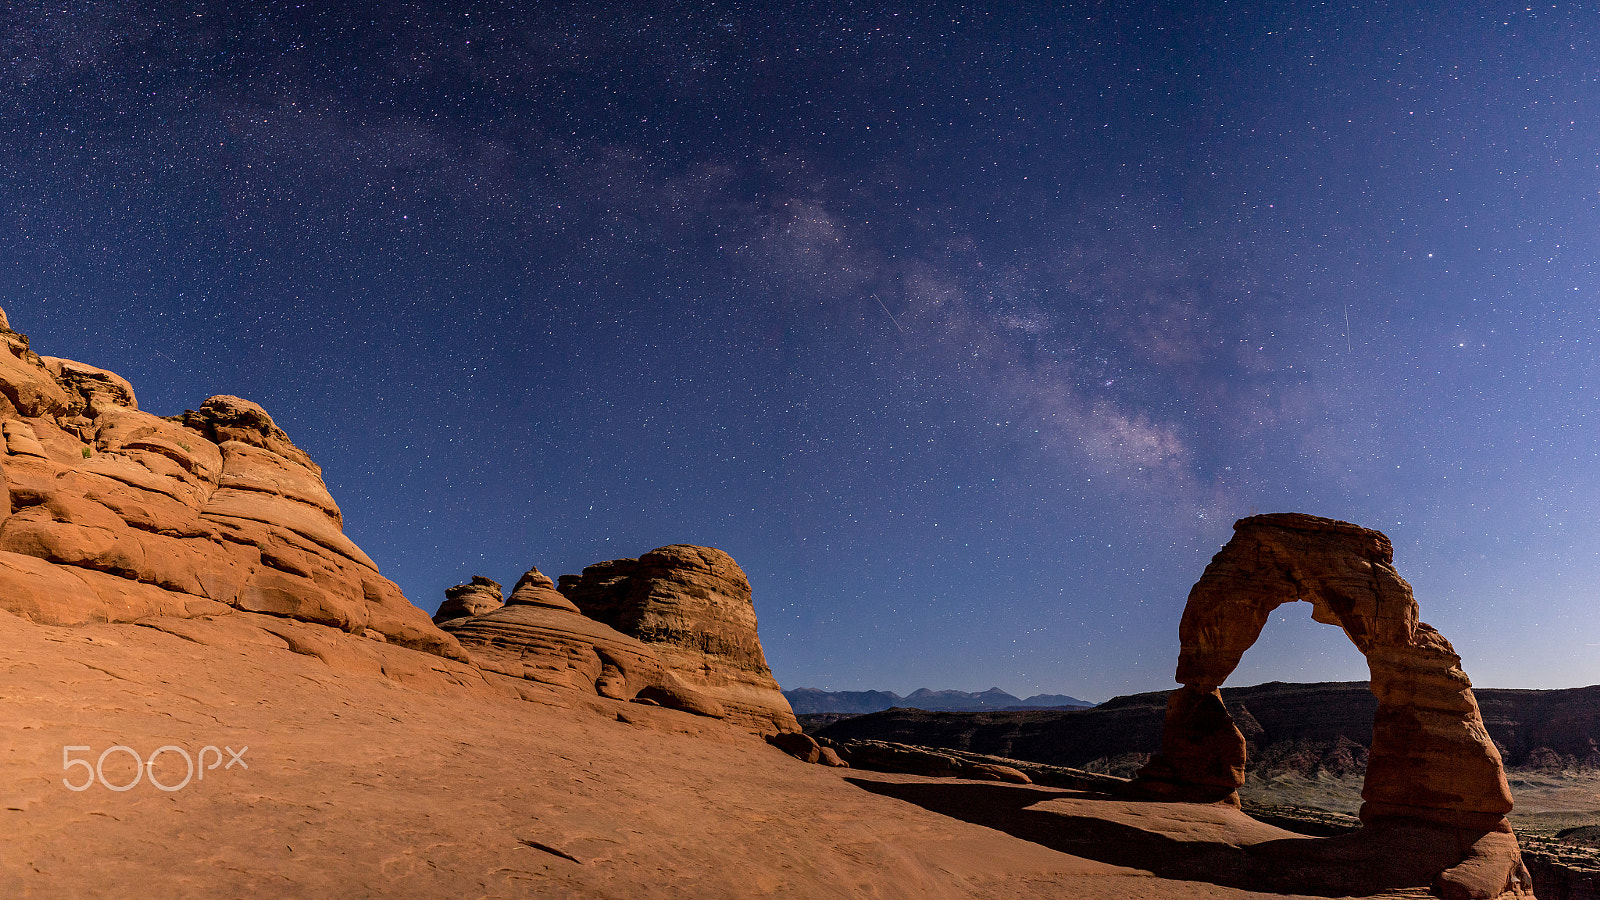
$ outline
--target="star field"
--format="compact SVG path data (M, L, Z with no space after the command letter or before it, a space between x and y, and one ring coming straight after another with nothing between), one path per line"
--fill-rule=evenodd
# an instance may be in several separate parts
M107 367L131 379L144 409L171 415L222 392L257 400L320 463L352 536L418 605L432 612L446 587L482 573L508 584L532 564L554 575L677 541L722 547L750 573L767 656L784 687L1045 691L1095 699L1170 686L1183 598L1237 517L1290 510L1350 520L1388 533L1427 620L1452 640L1479 686L1562 687L1600 682L1597 343L1600 331L1600 16L1578 4L1175 3L1131 10L1103 4L660 4L186 3L21 2L0 12L0 303L41 352ZM1361 655L1297 603L1284 608L1232 681L1363 679Z

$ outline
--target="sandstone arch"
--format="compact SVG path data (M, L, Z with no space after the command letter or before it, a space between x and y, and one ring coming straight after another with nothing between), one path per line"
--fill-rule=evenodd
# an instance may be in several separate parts
M1245 741L1224 706L1219 688L1258 637L1274 608L1300 599L1312 603L1314 620L1339 626L1369 661L1372 691L1378 700L1360 816L1367 832L1397 823L1430 826L1449 833L1462 849L1462 863L1444 872L1435 888L1447 896L1492 897L1525 890L1528 878L1505 816L1513 806L1499 753L1486 732L1470 683L1450 642L1420 619L1411 587L1394 569L1392 544L1384 534L1352 524L1297 513L1253 516L1236 522L1234 538L1215 556L1190 592L1180 625L1179 688L1169 698L1161 750L1137 777L1135 791L1153 798L1238 804L1237 788L1244 783Z

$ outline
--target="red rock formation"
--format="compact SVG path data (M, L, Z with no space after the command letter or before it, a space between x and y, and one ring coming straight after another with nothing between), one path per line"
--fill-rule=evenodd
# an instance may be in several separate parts
M1461 846L1463 861L1441 873L1435 887L1443 896L1482 898L1523 894L1529 881L1505 815L1513 805L1498 751L1485 730L1470 684L1450 643L1420 619L1411 588L1395 571L1388 537L1352 524L1298 514L1278 514L1246 518L1235 524L1235 536L1213 559L1190 593L1180 626L1179 688L1169 698L1161 751L1140 774L1136 786L1150 797L1237 802L1236 788L1242 783L1246 743L1227 712L1218 689L1259 635L1274 608L1299 599L1311 602L1315 620L1341 627L1368 659L1377 710L1363 796L1362 821L1375 833L1395 822L1414 829L1421 822L1438 828Z
M756 734L800 731L767 667L756 634L748 583L728 555L710 548L675 546L647 554L643 560L615 560L586 568L584 577L564 576L568 592L584 597L590 609L582 610L535 567L523 575L503 607L463 617L450 605L486 589L469 585L458 586L441 612L441 627L459 640L475 664L486 670L550 688L613 699L644 701L726 720ZM633 634L616 628L614 622L628 625Z
M8 501L0 517L0 607L41 624L72 625L98 621L127 622L151 616L196 617L235 609L297 619L446 656L465 658L458 644L430 623L343 533L341 513L323 483L320 470L256 404L221 395L180 416L164 419L139 410L132 387L118 375L78 362L37 356L0 314L0 430L5 438L0 477Z
M849 768L849 764L844 761L836 750L830 747L821 746L816 740L803 732L780 732L766 737L767 742L803 762L837 768Z
M685 684L665 666L650 647L599 622L584 617L551 588L548 592L558 603L536 602L545 598L519 587L505 606L480 615L446 621L441 625L463 645L473 663L484 670L557 689L617 700L641 700L710 717L725 718L727 713L715 700Z
M510 599L507 601L508 605L522 605L539 606L581 614L577 607L561 593L556 590L552 581L535 567L526 572L519 580Z
M786 753L805 763L816 764L822 762L822 749L816 740L802 732L780 732L766 737L769 743Z
M727 710L730 719L758 731L800 731L799 724L766 663L759 639L751 589L746 575L728 554L713 548L671 544L637 558L613 560L586 567L581 577L562 576L562 591L585 614L647 644L682 681L714 699Z
M499 583L483 576L473 576L470 582L446 589L446 601L438 608L432 620L438 624L461 618L487 613L503 606L502 588Z

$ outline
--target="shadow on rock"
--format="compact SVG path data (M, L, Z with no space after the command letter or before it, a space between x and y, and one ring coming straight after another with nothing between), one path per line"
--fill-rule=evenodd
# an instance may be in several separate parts
M866 791L911 803L936 813L1002 832L1073 856L1144 871L1172 880L1201 882L1245 890L1330 897L1369 896L1400 890L1432 887L1438 872L1459 862L1472 836L1451 834L1422 824L1393 823L1333 837L1315 838L1293 834L1259 823L1236 811L1203 805L1126 802L1091 794L998 784L948 783L893 783L850 777L849 782ZM1112 820L1117 817L1153 823L1149 828ZM1108 817L1085 814L1103 803Z

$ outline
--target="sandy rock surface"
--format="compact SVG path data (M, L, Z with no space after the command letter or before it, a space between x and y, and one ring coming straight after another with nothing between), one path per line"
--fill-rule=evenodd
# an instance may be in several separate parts
M565 706L555 693L541 702L515 699L503 683L456 662L300 623L231 614L212 619L152 620L145 625L38 626L0 612L0 686L8 727L0 731L0 814L7 840L0 854L0 877L13 897L127 896L131 884L148 897L752 897L1235 898L1282 896L1241 887L1232 875L1197 882L1151 871L1237 866L1250 845L1302 839L1214 806L1124 803L1031 786L875 774L807 765L727 724L676 711L604 700ZM127 747L146 760L163 746L181 748L212 768L180 789L163 792L144 777L120 793L96 781L80 793L84 767L63 768L63 756L95 763L112 746ZM145 771L166 786L181 784L187 772L182 754L168 749ZM103 760L105 780L122 787L136 777L131 753L118 750Z

